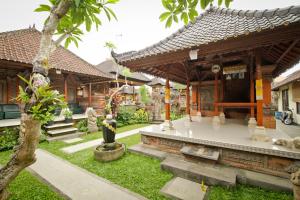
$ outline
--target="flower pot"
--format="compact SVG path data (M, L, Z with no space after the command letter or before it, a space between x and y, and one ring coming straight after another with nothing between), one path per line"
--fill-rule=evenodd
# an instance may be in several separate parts
M73 122L72 118L65 118L64 122L67 123L72 123Z
M115 141L115 131L113 131L112 128L115 130L116 130L116 120L112 119L107 119L103 121L102 129L103 131L103 135L104 143L114 143Z

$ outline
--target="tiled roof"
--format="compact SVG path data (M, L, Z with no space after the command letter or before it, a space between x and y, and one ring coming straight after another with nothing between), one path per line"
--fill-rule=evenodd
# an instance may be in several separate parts
M34 28L27 28L29 29L24 29L13 31L0 33L0 60L5 60L18 62L22 63L31 64L38 51L40 43L41 36L41 32L40 32ZM97 69L91 64L76 55L70 51L60 46L50 55L49 63L52 68L59 69L66 71L78 73L87 75L98 76L108 78L112 78L111 76L104 73Z
M156 77L150 80L152 81L146 85L153 86L158 85L165 86L165 82L160 78Z
M116 74L116 73L118 69L120 74L124 68L120 65L118 65L110 59L109 59L97 65L96 68L108 74ZM132 72L130 77L128 77L128 81L129 79L133 79L137 81L148 82L151 80L148 78L143 74L139 72Z
M286 8L267 10L254 11L246 10L235 10L224 8L219 8L211 7L202 14L198 16L194 23L190 23L165 39L153 45L141 50L128 52L121 54L112 54L119 62L123 62L138 59L149 56L166 53L183 49L187 49L209 43L249 34L253 32L259 32L266 29L273 29L273 28L298 22L300 22L300 6L292 6Z
M286 77L284 80L277 82L273 82L272 86L272 90L276 90L280 87L295 81L300 81L300 70L299 70L295 72Z

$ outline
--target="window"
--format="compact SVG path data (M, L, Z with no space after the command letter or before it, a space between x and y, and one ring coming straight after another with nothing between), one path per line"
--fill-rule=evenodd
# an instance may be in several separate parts
M288 93L288 89L284 89L286 90L282 90L282 110L285 111L289 109L289 104Z
M296 102L297 115L298 114L300 114L300 102Z

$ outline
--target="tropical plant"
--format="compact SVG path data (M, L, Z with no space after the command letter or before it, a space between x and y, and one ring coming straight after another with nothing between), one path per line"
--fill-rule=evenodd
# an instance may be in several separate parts
M16 145L18 144L19 132L19 128L5 128L0 134L0 151L2 151L6 150L11 149Z
M138 109L134 114L133 116L137 124L138 123L149 123L149 116L148 112L144 111L146 110L142 108L143 109Z
M149 93L145 85L142 85L141 87L140 85L139 92L141 99L141 101L142 103L147 104L151 101Z
M195 21L196 17L199 15L197 10L201 9L205 9L208 5L212 5L215 0L161 0L163 6L166 10L166 12L162 13L159 17L160 21L166 21L165 28L171 27L173 22L178 23L179 21L179 16L181 21L183 21L185 25L187 25L189 21ZM234 0L218 0L218 6L220 6L224 3L226 7L229 7L230 3ZM200 5L201 6L197 7L199 3Z
M72 117L73 112L68 108L65 108L62 112L62 113L66 119L71 119Z
M87 128L88 124L87 119L82 119L84 120L80 120L77 124L77 127L80 132L88 132L88 126Z

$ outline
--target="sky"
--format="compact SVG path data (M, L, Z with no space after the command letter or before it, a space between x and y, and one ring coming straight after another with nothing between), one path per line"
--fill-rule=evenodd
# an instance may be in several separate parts
M171 28L166 29L164 21L160 23L159 16L164 10L160 0L119 0L121 1L112 7L119 20L108 21L103 12L100 16L102 21L102 25L98 31L94 29L83 36L78 48L73 45L69 46L69 49L87 61L93 64L98 64L109 57L109 51L104 47L105 41L112 41L117 47L116 52L120 53L122 52L141 49L151 45L165 38L183 26L183 23L173 24ZM40 4L47 4L48 0L2 0L0 8L0 32L26 28L34 24L38 30L42 29L44 21L48 14L44 13L37 13L32 11ZM300 4L300 0L234 0L230 7L234 9L248 9L257 10L291 6ZM297 66L283 75L287 75L294 71L300 69L299 63Z

